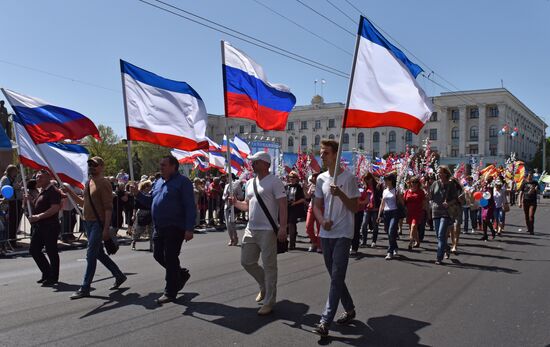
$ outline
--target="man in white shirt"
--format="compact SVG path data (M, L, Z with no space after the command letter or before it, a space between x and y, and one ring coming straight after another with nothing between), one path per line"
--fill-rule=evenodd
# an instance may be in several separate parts
M243 211L249 211L249 221L242 240L241 255L241 263L245 270L254 277L260 287L260 291L256 298L256 302L263 302L263 306L258 310L258 315L266 315L271 313L276 302L277 268L277 239L282 242L286 241L287 235L286 229L287 223L287 205L286 192L283 184L280 179L269 173L271 158L267 152L259 152L247 158L251 161L256 177L246 182L245 201L239 201L233 197L228 197L228 202ZM275 223L279 222L277 235L266 214L259 203L254 190L254 180L257 187L258 194L266 205L267 209ZM261 254L263 268L257 263Z
M337 185L333 184L336 165L336 158L339 144L333 140L322 140L320 153L324 166L328 168L327 172L320 174L317 179L313 211L321 226L320 237L324 260L331 279L329 294L324 311L319 324L312 331L322 336L327 336L330 325L334 319L339 302L341 301L345 311L335 323L342 325L347 324L355 318L356 314L352 298L345 284L345 279L349 258L349 250L354 234L354 215L358 207L359 190L355 176L348 171L342 169L338 166L340 173L337 178ZM332 214L330 210L329 203L333 203Z

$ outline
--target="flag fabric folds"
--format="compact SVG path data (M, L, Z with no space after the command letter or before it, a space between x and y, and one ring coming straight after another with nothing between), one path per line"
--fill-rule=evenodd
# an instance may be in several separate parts
M176 149L172 149L171 154L182 164L192 164L194 163L196 158L198 157L202 157L207 158L209 153L204 150L187 151Z
M47 161L51 164L62 181L76 187L84 189L84 185L88 178L88 169L87 165L88 155L88 151L83 146L72 144L46 143L36 145L24 126L14 121L14 126L17 127L17 142L19 146L19 158L22 164L36 170L45 169L51 171L48 166ZM38 146L44 156L43 158L37 148Z
M241 156L241 157L245 159L250 155L251 151L251 150L246 141L235 135L233 141L233 145L234 145Z
M389 42L365 17L361 17L358 35L358 40L353 78L350 88L349 103L344 116L344 128L370 128L386 126L392 126L407 129L418 134L433 112L433 107L430 100L415 79L422 69L407 58L405 54Z
M209 148L205 137L207 118L206 108L203 101L199 95L191 86L184 82L170 80L162 77L121 60L120 62L127 114L127 140L141 141L153 143L163 146L189 151Z
M36 144L62 141L67 139L74 140L79 140L89 135L100 140L99 132L95 125L90 119L75 111L50 104L44 101L5 89L3 89L5 96L12 107L15 113L14 121L24 126L29 136Z
M223 42L224 58L223 65L225 108L226 117L243 118L255 121L260 128L267 130L285 130L288 116L297 101L295 97L285 85L269 83L262 67L241 51L232 46L228 42Z

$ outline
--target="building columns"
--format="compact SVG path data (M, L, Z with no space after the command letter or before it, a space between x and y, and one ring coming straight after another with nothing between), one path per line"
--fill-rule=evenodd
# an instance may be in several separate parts
M486 155L486 105L481 103L478 107L479 120L478 129L479 129L478 140L479 145L478 146L478 152L481 157L485 157Z
M509 135L508 134L498 137L497 152L497 156L504 156L508 153L508 154L513 151L507 144ZM507 112L507 106L504 104L498 104L498 119L499 119L498 123L499 129L503 128L506 122ZM510 128L510 132L513 131L514 126L510 122L509 126ZM508 151L507 149L508 146Z
M466 106L461 106L458 108L459 114L459 156L465 156L466 152L466 136L467 132L466 125Z

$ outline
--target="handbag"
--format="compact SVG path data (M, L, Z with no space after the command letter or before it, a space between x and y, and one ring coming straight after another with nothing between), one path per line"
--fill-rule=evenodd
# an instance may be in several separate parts
M399 202L399 200L397 196L398 194L397 189L396 191L396 196L397 214L397 219L402 219L406 218L407 214L406 208L404 203Z
M510 206L508 202L506 202L505 204L504 202L503 209L505 213L506 213L510 211Z
M113 238L111 236L108 240L104 240L103 243L104 246L107 254L110 255L116 254L117 250L118 252L119 247L118 243L114 242ZM89 182L86 185L89 201L90 199L90 204L92 207L92 209L97 220L100 224L101 228L103 229L104 224L101 220L91 197Z
M253 181L253 189L257 200L264 213L267 217L275 233L276 237L278 233L277 226L268 209L263 200L259 194L257 189L256 178L254 178ZM288 251L288 240L286 240L282 242L277 239L277 254L279 254L284 253Z

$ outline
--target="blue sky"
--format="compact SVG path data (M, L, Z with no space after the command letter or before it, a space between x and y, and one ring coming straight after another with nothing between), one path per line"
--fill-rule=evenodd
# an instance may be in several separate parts
M210 113L222 114L223 106L220 53L220 40L225 39L244 51L262 65L271 81L288 85L297 98L297 105L309 104L314 92L314 79L326 79L324 91L325 100L344 102L348 86L347 80L296 62L153 8L136 0L48 0L2 0L2 17L3 35L0 48L0 85L84 113L96 123L112 126L118 134L124 136L125 131L119 65L120 58L169 78L186 81L201 95ZM438 0L397 0L373 1L349 0L438 74L462 90L500 87L502 78L505 86L536 113L550 122L550 0L513 1L485 0L444 1ZM270 12L252 0L227 1L219 0L186 1L182 0L165 0L173 4L286 49L346 72L350 70L352 57ZM293 0L259 0L348 51L353 52L355 38ZM301 0L354 33L357 25L336 10L325 0ZM349 16L358 19L360 15L343 0L330 0ZM420 82L428 94L435 95L444 90L420 77Z

